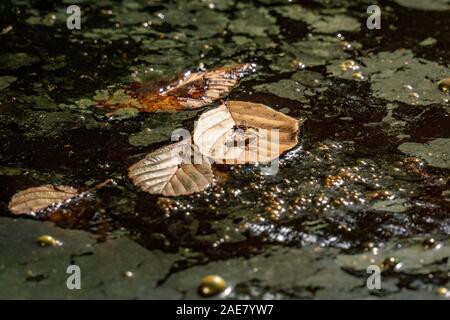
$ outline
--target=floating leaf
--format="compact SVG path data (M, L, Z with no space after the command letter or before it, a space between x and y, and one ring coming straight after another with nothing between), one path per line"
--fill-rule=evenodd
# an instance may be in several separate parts
M120 89L106 100L100 100L98 105L113 109L117 109L133 107L142 112L169 111L174 111L186 109L195 109L211 103L226 96L229 92L239 81L242 77L255 68L255 64L237 64L228 67L224 67L211 71L207 71L195 73L186 72L181 78L162 89L158 90L146 88L144 84L135 84L134 87L127 90Z
M298 141L299 121L261 104L239 101L230 101L201 115L194 131L194 141L202 154L213 159L216 163L235 164L244 164L260 162L264 163L271 161L284 152L294 147Z
M188 74L174 86L162 93L162 95L177 97L181 105L187 108L197 108L210 103L226 96L233 86L250 70L255 66L251 64L238 64L228 67L224 67L211 71Z
M9 204L9 208L11 212L17 215L35 215L35 213L56 204L61 203L78 195L79 191L73 187L60 185L52 185L44 185L37 187L28 188L15 194L12 198Z
M143 159L133 165L129 169L129 177L133 183L144 191L153 194L161 194L165 196L169 196L186 195L201 191L207 187L212 182L213 178L211 167L208 159L199 154L192 145L190 141L184 140L179 142L163 147L149 154Z
M108 179L88 189L77 189L71 186L57 185L53 185L49 184L36 187L32 187L18 192L14 194L9 203L9 210L16 215L28 215L37 217L37 213L43 213L44 210L48 209L52 209L49 215L38 216L45 219L58 220L57 216L52 218L52 214L56 212L60 204L67 203L71 200L77 197L82 197L107 185L114 183L113 179Z

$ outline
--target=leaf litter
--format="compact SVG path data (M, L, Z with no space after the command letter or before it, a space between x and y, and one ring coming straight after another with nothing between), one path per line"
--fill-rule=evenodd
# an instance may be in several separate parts
M194 131L194 145L191 140L184 140L161 148L148 154L144 158L130 167L128 175L134 184L145 192L167 196L187 195L201 191L213 182L212 162L230 164L246 164L265 163L271 161L298 144L299 121L264 105L242 101L229 101L224 104L201 115ZM180 79L158 92L142 93L142 87L138 87L132 94L123 89L116 90L107 100L101 100L105 93L98 93L97 98L102 106L119 110L135 109L146 112L163 111L179 111L185 109L197 109L225 97L243 76L255 69L256 64L238 64L209 71L193 73L188 72ZM11 199L9 207L14 214L33 214L81 195L80 191L70 186L56 185L43 185L18 192ZM136 136L130 138L130 143L137 145L151 144L157 140L142 142L150 138ZM151 133L150 129L139 134ZM150 139L155 139L152 134Z

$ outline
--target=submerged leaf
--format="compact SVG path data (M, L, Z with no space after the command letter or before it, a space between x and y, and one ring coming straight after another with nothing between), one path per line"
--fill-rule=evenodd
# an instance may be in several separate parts
M202 154L213 159L216 163L235 164L244 164L260 162L264 163L271 161L284 152L294 147L298 141L299 121L261 104L239 101L230 101L201 115L194 131L194 141Z
M60 185L41 185L43 186L29 188L15 194L12 198L9 204L9 208L11 212L17 215L33 215L37 212L56 204L61 203L78 195L79 191L73 187Z
M117 100L116 93L108 99L99 101L99 105L105 107L113 109L119 109L132 107L137 109L142 112L169 111L174 111L186 109L195 109L211 103L226 96L229 92L242 78L242 77L255 68L255 64L238 64L230 66L219 68L212 71L207 71L195 73L186 73L178 80L162 89L148 88L141 84L134 87L127 91L119 90L122 98ZM124 91L127 94L123 95Z
M133 165L129 169L129 177L133 183L144 191L153 194L161 194L165 196L171 196L186 195L201 191L207 187L213 180L213 176L210 163L208 159L199 154L192 145L190 141L183 140L179 142L163 147L149 154L143 159Z

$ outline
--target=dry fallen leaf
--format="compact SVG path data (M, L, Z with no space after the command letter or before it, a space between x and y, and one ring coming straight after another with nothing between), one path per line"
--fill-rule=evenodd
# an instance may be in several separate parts
M214 70L194 73L187 72L181 78L164 88L157 90L152 89L150 90L146 89L144 85L138 84L126 91L127 97L119 99L120 101L116 102L112 99L99 101L99 105L110 109L135 108L142 112L169 111L174 111L186 109L195 109L211 103L226 96L229 92L245 75L254 70L255 64L236 64L231 66L219 68Z
M16 193L12 198L9 204L9 208L11 212L17 215L33 215L37 212L56 204L61 203L78 195L79 191L73 187L60 185L41 185L43 186L29 188Z
M202 154L212 159L217 163L233 164L264 163L271 161L284 152L294 147L298 142L299 121L295 119L261 104L239 101L230 101L201 115L194 130L194 142Z
M149 154L143 159L133 165L129 169L129 177L133 182L137 186L144 191L153 194L160 194L166 196L186 195L201 191L207 187L213 180L213 173L208 159L199 154L192 145L190 141L182 140L182 141L163 147Z

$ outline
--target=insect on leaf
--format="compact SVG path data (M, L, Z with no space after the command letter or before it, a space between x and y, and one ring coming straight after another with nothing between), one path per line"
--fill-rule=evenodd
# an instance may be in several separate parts
M18 215L30 215L34 216L36 212L43 210L53 205L61 203L78 195L79 191L73 187L60 185L52 185L44 185L37 187L33 187L20 191L13 196L9 204L9 208L12 213Z
M298 142L299 120L295 119L261 104L239 101L230 101L201 115L194 130L194 142L202 154L213 159L216 163L235 164L247 164L259 162L264 163L271 161L284 152L294 147Z
M166 196L171 196L186 195L201 191L207 187L213 180L213 174L209 160L197 152L191 142L183 139L182 141L163 147L149 154L143 159L133 165L129 169L129 177L133 182L137 186L144 191L153 194L160 194Z

